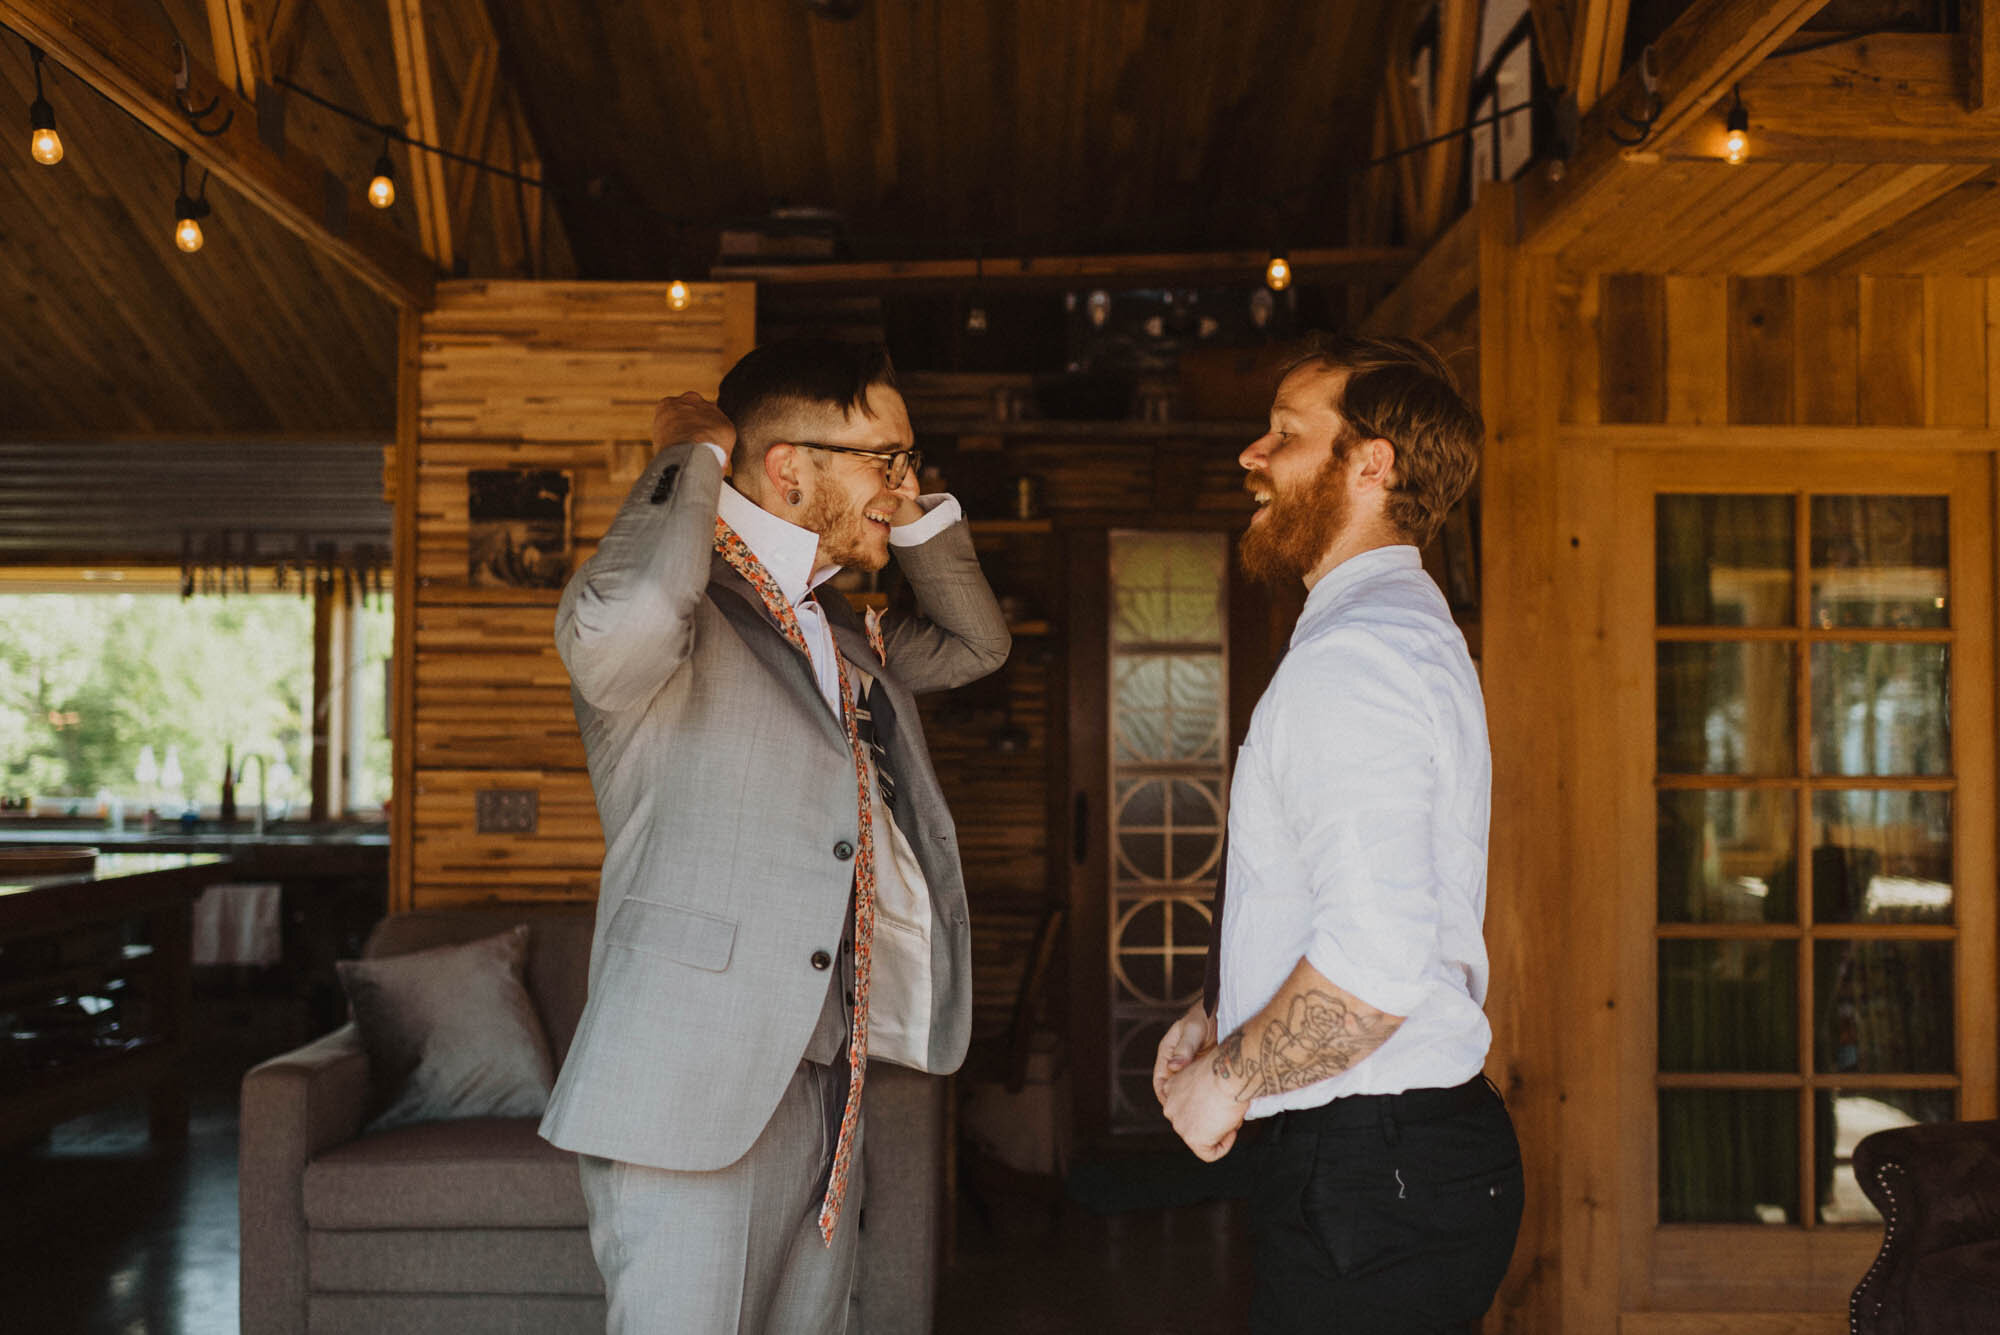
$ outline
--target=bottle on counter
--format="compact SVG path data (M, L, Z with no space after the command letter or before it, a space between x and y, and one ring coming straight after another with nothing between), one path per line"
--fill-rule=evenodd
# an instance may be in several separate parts
M237 812L234 782L233 743L225 743L225 759L218 816L220 820L225 826L237 820Z

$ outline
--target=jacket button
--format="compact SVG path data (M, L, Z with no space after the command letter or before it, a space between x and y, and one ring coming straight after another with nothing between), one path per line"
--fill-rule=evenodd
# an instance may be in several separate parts
M815 971L825 971L831 966L832 958L825 950L813 952L810 962Z
M854 847L850 842L844 840L839 842L834 846L833 851L836 858L844 861L852 858L855 852Z

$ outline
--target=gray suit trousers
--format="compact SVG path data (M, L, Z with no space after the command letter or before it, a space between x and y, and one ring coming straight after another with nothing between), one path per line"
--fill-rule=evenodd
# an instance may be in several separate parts
M771 1118L748 1153L722 1170L680 1172L579 1155L592 1247L607 1286L609 1335L839 1335L846 1330L860 1224L863 1136L857 1138L848 1191L830 1248L822 1242L817 1223L847 1084L844 1060L837 1066L802 1061Z

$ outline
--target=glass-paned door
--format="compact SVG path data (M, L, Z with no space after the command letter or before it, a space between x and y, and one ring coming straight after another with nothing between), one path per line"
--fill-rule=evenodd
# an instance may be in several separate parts
M1738 1225L1801 1231L1881 1222L1855 1183L1850 1160L1857 1139L1885 1127L1991 1113L1993 1093L1991 528L1995 509L1984 459L1853 460L1800 452L1796 462L1676 455L1627 462L1621 505L1650 535L1650 590L1630 567L1622 578L1644 615L1628 611L1626 658L1649 682L1648 789L1651 852L1643 895L1654 975L1651 1080L1654 1225Z
M1110 1124L1113 1130L1157 1130L1162 1118L1150 1084L1153 1057L1164 1030L1201 992L1210 928L1210 903L1219 869L1227 797L1228 537L1220 532L1119 532L1110 534L1108 658L1110 840L1109 1005L1111 1067Z

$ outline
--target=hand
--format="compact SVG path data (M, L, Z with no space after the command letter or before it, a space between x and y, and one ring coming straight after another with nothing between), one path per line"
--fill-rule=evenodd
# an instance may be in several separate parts
M907 525L923 518L927 512L918 501L919 491L919 481L914 467L906 475L901 485L893 489L893 494L899 498L899 504L891 519L891 527Z
M1216 1037L1213 1018L1208 1015L1202 1002L1198 1001L1167 1030L1158 1047L1152 1081L1156 1097L1164 1108L1169 1078L1189 1064L1198 1052L1214 1044Z
M650 437L656 449L698 441L710 441L722 449L726 455L732 455L737 432L729 420L714 404L697 393L690 392L662 399L656 404ZM725 462L724 472L727 477L730 470Z
M1238 1100L1214 1069L1214 1048L1207 1048L1181 1070L1169 1078L1163 1107L1173 1128L1198 1158L1211 1163L1229 1153L1249 1108L1248 1100Z

